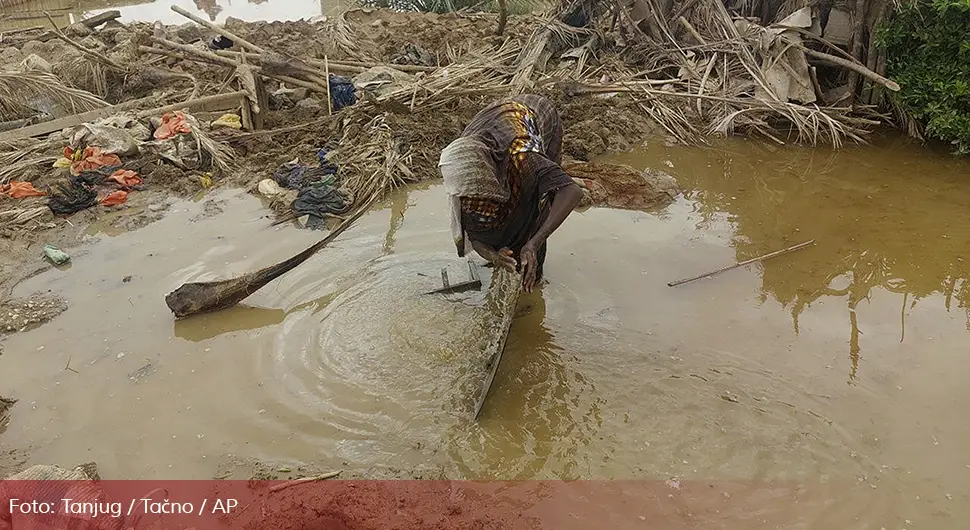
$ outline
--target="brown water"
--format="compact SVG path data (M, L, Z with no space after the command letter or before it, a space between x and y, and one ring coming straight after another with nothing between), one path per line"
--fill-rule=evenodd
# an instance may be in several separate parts
M970 384L967 358L970 201L967 164L891 139L878 148L848 147L841 151L770 147L732 139L709 149L654 147L612 160L668 169L688 191L677 203L653 213L596 209L572 215L550 241L546 286L522 299L502 364L479 423L465 415L475 386L469 382L487 316L476 293L448 299L418 295L439 285L439 268L449 266L456 280L464 273L451 245L440 186L404 191L364 218L331 248L252 296L245 307L174 323L162 296L185 281L213 279L259 268L303 248L320 234L270 224L260 200L234 192L215 193L226 212L200 219L203 202L179 202L165 219L129 234L104 231L65 271L51 270L18 286L15 296L48 289L68 297L70 310L39 330L10 337L0 361L4 393L21 399L1 440L4 447L30 447L32 463L98 462L106 478L210 478L227 454L364 470L441 470L453 477L524 478L630 478L801 483L827 500L788 506L790 528L966 528L970 521ZM672 281L814 238L815 247L677 288L666 287Z

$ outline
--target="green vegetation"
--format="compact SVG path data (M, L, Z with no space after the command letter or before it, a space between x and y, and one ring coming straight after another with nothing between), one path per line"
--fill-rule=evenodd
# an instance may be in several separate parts
M886 50L888 76L902 85L902 90L895 96L899 104L925 127L926 136L952 143L959 155L970 154L970 0L906 0L889 24L880 30L878 43Z

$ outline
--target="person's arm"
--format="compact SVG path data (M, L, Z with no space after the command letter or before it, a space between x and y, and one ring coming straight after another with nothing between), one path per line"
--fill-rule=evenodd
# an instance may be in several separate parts
M579 185L572 183L554 192L551 198L550 211L546 220L529 242L533 247L538 248L557 229L577 206L583 197L583 191Z
M505 248L497 250L486 244L470 238L472 248L482 257L497 267L505 267L514 272L518 266L511 250Z
M521 258L523 277L523 287L526 292L531 292L535 283L537 267L536 251L554 231L558 229L564 221L580 202L583 196L583 191L577 184L572 183L557 190L552 194L549 215L533 237L526 243L521 252Z

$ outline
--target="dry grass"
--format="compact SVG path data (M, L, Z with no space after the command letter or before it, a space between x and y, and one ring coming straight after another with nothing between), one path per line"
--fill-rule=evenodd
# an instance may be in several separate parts
M85 90L102 98L107 96L108 90L108 75L109 69L99 62L92 61L83 56L79 55L72 59L57 64L56 73L70 85Z
M34 71L6 71L0 73L0 116L7 117L16 117L18 112L30 107L31 102L36 99L46 99L52 103L62 105L68 112L78 113L108 106L106 102L89 92L64 85L59 78L51 74Z
M346 20L347 9L338 14L329 18L322 25L320 32L323 37L323 42L328 55L337 52L344 54L348 57L360 58L360 60L370 60L362 52L356 36L356 32L352 25Z
M790 140L812 144L828 144L838 148L846 141L863 142L871 127L879 124L881 118L870 108L825 107L822 103L800 104L776 95L768 79L768 69L781 62L789 69L785 54L792 48L763 50L765 28L752 24L741 30L720 0L696 0L685 5L684 20L668 24L664 17L652 17L652 36L633 23L628 14L620 19L633 43L625 56L627 64L613 69L614 79L623 79L622 83L611 83L595 87L595 91L615 90L630 93L642 109L682 143L703 143L707 135L728 135L737 132L760 135L778 143ZM808 4L802 0L792 0L786 3L735 2L731 5L751 14L767 10L787 16L790 10ZM656 3L646 0L646 5L655 10Z
M30 169L36 167L49 167L59 158L55 156L41 156L37 157L21 160L11 164L0 167L0 184L5 184L13 180L30 180L22 176Z
M39 207L21 208L14 208L0 212L0 230L5 230L13 228L25 228L27 224L45 217L51 214L50 209L46 206L37 206Z
M235 163L235 152L227 145L215 140L208 134L195 117L187 115L188 120L200 154L204 154L210 161L213 168L225 172L229 172L233 167Z

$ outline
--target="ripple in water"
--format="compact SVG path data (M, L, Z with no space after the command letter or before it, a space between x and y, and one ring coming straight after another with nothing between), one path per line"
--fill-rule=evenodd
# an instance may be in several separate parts
M301 285L299 291L326 292L324 296L290 313L272 340L272 351L257 354L257 372L274 376L263 387L285 411L287 425L279 425L280 430L293 431L292 414L301 417L297 436L328 438L344 449L344 457L359 458L364 452L378 451L392 453L404 447L441 439L448 425L467 420L468 411L481 382L482 349L489 328L496 319L485 307L490 269L479 268L484 284L483 291L445 296L421 294L440 287L439 270L447 266L453 283L463 282L468 270L456 265L454 258L430 258L425 254L394 254L373 260L350 276L337 281L322 277L318 285Z

